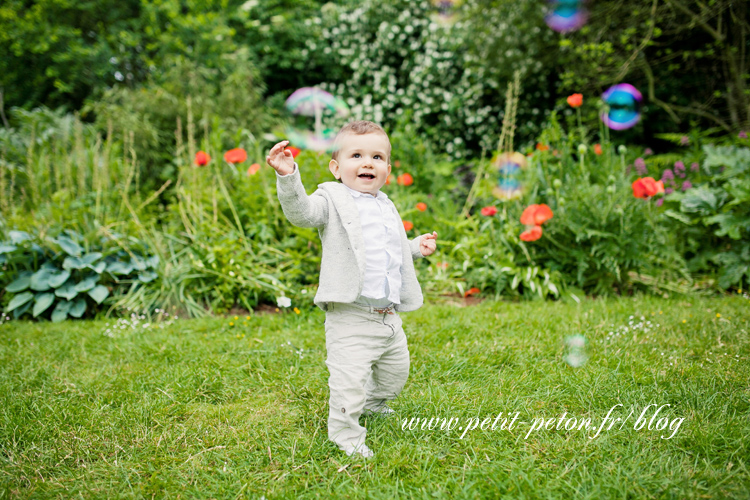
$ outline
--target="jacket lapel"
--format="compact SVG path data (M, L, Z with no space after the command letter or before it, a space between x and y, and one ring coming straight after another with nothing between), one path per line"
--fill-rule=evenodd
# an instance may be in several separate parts
M329 195L337 212L348 237L351 248L354 249L354 253L361 276L364 277L366 268L365 261L365 248L358 208L351 195L343 184L332 182L327 182L319 185L319 187L325 190Z

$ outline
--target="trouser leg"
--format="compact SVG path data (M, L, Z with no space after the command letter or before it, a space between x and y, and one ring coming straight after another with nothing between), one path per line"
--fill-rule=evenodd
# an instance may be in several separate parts
M366 386L366 400L364 408L368 410L376 410L387 402L396 398L403 388L408 378L410 365L410 358L406 338L400 317L396 314L391 318L386 316L385 323L392 329L393 334L380 358L375 362Z

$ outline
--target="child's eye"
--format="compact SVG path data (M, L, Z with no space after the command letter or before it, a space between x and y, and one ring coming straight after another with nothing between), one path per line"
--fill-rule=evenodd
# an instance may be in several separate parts
M375 155L374 158L377 159L381 159L383 158L379 155Z
M355 158L359 158L361 155L358 153L354 153L353 156Z

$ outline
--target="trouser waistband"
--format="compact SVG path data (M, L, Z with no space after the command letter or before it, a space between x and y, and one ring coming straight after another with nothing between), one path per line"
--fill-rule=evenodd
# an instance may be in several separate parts
M339 310L350 308L366 311L371 313L382 314L384 313L389 314L396 314L395 305L392 303L384 307L378 307L355 303L340 303L328 302L326 311L331 312L338 309Z

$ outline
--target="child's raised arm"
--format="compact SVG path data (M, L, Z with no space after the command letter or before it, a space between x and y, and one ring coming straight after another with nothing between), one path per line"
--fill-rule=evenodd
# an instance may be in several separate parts
M294 160L291 152L283 148L290 143L286 140L278 143L272 147L266 159L268 165L275 169L279 175L287 175L294 172Z

